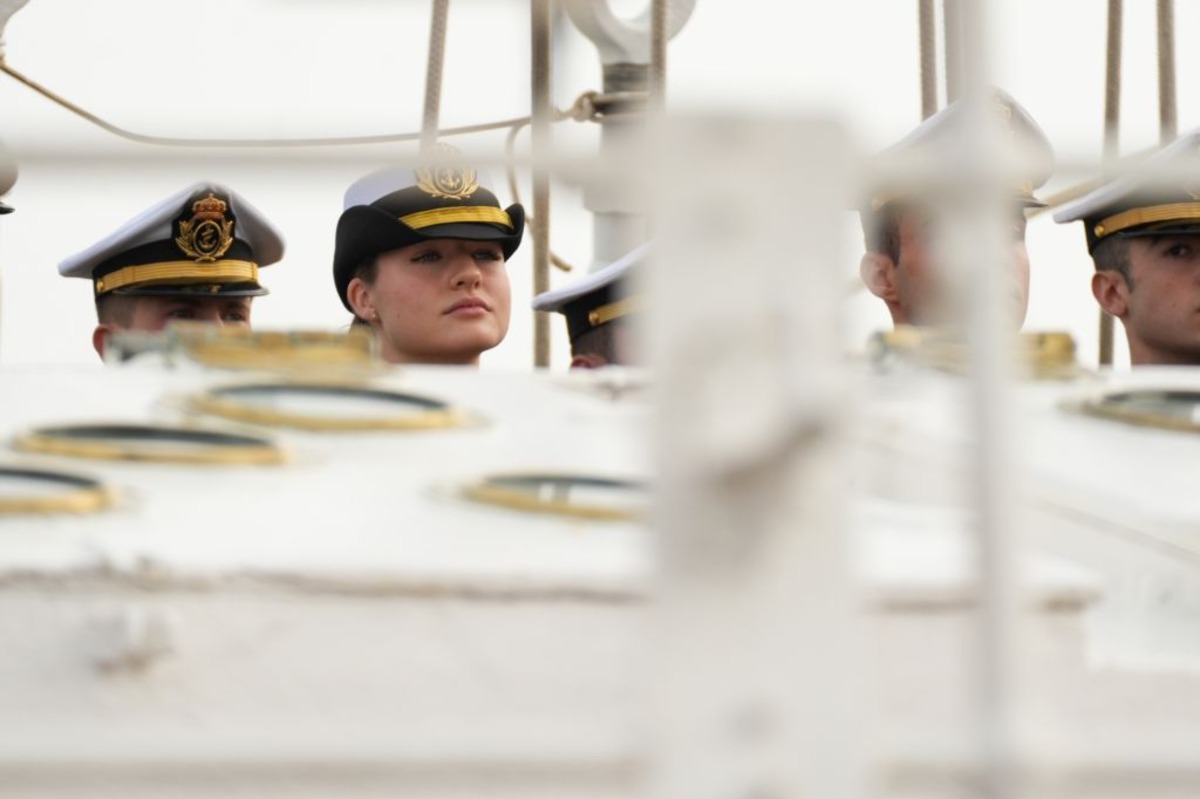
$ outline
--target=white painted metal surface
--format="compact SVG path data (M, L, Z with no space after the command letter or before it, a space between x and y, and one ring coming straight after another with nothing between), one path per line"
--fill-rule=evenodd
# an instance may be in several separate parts
M120 506L102 515L5 518L0 525L0 711L0 796L319 795L350 790L369 796L405 791L429 796L632 795L646 787L653 746L650 683L652 653L665 643L647 617L654 547L641 524L555 519L467 503L450 489L483 471L535 466L631 474L648 473L651 411L639 372L581 376L499 375L429 368L387 374L381 383L451 400L486 420L475 428L402 434L278 433L293 459L287 466L223 468L93 462L10 454L5 460L67 467L99 475L123 490ZM1108 615L1113 589L1195 586L1193 566L1135 526L1116 536L1067 491L1039 518L1032 538L1077 560L1091 552L1089 571L1027 552L1032 632L1020 653L1028 674L1030 761L1060 781L1049 796L1173 796L1197 788L1193 751L1200 709L1197 667L1180 649L1196 639L1188 602L1124 604L1123 615ZM962 731L971 723L969 632L978 596L962 506L913 493L868 465L881 452L920 451L953 480L955 442L942 421L911 412L913 395L962 397L958 380L934 373L877 376L849 455L864 473L845 524L853 579L840 589L861 600L858 667L833 683L857 682L864 759L877 796L954 796L957 781L975 779ZM4 439L31 424L99 419L180 420L178 397L201 387L247 378L233 373L134 365L114 369L4 370L0 409ZM761 505L724 501L745 489L726 481L757 463L741 436L704 440L695 465L719 485L703 506L725 514L772 509L781 525L795 496L785 490ZM1048 395L1072 392L1070 385L1030 385L1019 417L1028 425L1122 437L1127 459L1194 443L1062 415ZM753 677L777 666L757 624L715 639L749 644L738 659L718 646L681 665L702 670L737 662ZM767 600L793 592L806 602L813 583L744 585L763 600L735 606L774 614L786 630L792 610ZM693 587L726 598L734 583L719 581ZM825 644L795 632L800 658ZM1042 463L1040 468L1069 478L1067 463ZM1118 786L1106 793L1079 792L1098 781ZM829 692L830 712L839 712L847 696ZM846 471L830 469L821 479L836 485ZM744 618L727 605L718 618ZM756 678L728 685L763 688Z

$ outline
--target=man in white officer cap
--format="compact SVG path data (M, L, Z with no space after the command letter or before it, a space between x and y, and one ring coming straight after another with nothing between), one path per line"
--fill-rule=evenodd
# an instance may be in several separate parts
M942 264L934 255L935 189L893 183L876 183L869 199L860 210L866 251L860 262L860 276L869 290L885 302L895 325L943 325L953 318L954 310ZM1028 307L1029 259L1025 244L1026 209L1044 205L1032 192L1047 180L1053 167L1053 150L1043 131L1021 105L1000 89L989 90L984 118L1016 168L1009 189L1011 200L1011 235L1007 255L1010 266L1010 297L1015 327L1022 325ZM922 167L932 183L946 180L962 161L973 130L970 110L962 101L943 108L879 156L881 165L904 162Z
M1089 252L1096 270L1092 278L1092 293L1103 310L1122 321L1128 341L1132 365L1200 364L1200 129L1189 132L1146 161L1137 173L1118 178L1058 211L1053 218L1062 224L1082 220Z
M562 313L566 321L572 354L571 368L598 368L610 365L631 365L639 361L634 355L626 320L639 309L637 294L631 293L629 284L630 272L644 261L651 245L646 242L618 260L562 288L539 294L532 302L533 310Z
M94 245L60 262L59 271L63 275L92 281L98 319L92 344L102 359L109 336L119 330L156 331L179 319L223 325L250 326L252 298L269 293L259 282L259 268L280 261L284 251L284 240L272 224L241 196L223 185L199 181L149 208Z

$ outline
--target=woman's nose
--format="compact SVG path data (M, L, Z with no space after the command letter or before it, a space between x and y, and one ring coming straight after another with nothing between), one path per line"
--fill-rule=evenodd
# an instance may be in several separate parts
M468 255L456 259L454 263L454 286L458 287L478 285L481 281L482 273L478 264L473 257Z

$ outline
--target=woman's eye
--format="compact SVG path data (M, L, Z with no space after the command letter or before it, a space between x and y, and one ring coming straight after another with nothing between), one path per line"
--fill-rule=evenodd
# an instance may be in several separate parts
M1175 244L1168 248L1166 252L1168 256L1177 258L1181 257L1185 257L1190 254L1192 249L1190 245L1184 244Z
M412 260L419 263L431 263L440 260L440 253L433 251L425 251L415 255Z
M493 250L484 250L476 252L475 257L477 260L488 261L496 261L503 260L503 256L499 251Z
M175 308L168 312L167 317L173 319L194 319L194 313L191 308Z
M224 321L232 323L243 323L248 321L248 315L245 311L239 310L226 312L223 316Z

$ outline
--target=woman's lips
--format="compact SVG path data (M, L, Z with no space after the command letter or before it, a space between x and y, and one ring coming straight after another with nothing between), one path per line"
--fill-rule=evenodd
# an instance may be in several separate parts
M451 305L444 313L446 315L452 315L473 316L482 315L490 312L491 308L486 302L478 298L466 298Z

